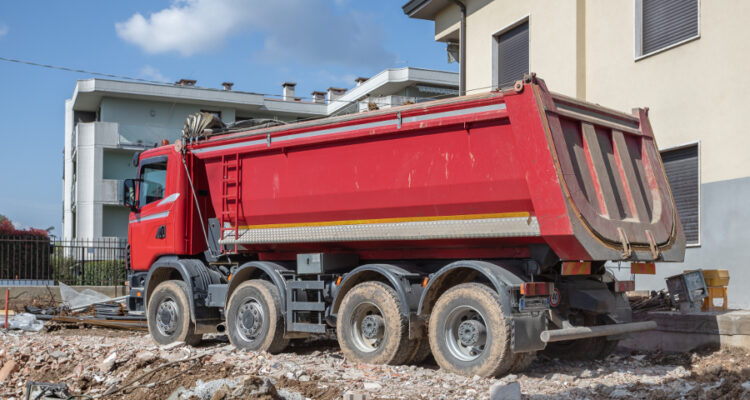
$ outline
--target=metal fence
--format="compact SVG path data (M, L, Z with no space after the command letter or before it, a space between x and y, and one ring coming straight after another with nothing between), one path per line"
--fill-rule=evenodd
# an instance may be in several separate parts
M126 277L126 241L118 238L80 239L65 241L55 241L45 237L29 235L25 236L0 236L0 286L47 285L52 285L60 282L71 285L119 286L124 284Z

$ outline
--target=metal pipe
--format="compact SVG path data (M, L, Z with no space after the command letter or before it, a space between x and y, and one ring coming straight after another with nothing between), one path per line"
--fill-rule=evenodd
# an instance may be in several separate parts
M554 342L587 338L616 335L648 330L657 328L657 324L654 320L641 322L585 327L577 327L543 331L540 335L542 342Z
M460 16L459 49L460 53L459 58L459 95L463 97L466 93L466 6L461 0L453 0L455 4L459 5L461 17Z

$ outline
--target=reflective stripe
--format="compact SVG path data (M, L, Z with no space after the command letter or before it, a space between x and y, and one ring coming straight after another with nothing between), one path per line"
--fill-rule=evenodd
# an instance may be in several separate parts
M169 211L165 211L158 213L152 214L138 218L129 221L130 224L135 223L156 219L163 218L168 216L169 215Z
M159 206L170 203L174 202L179 198L180 194L179 191L178 193L174 193L165 198L158 203L157 206Z
M309 226L251 229L238 229L239 237L234 238L234 231L226 231L224 237L220 240L220 244L301 243L368 241L388 240L392 241L403 240L424 240L490 238L540 236L539 226L536 217L523 217L493 218L450 220L433 220L402 222Z
M648 274L655 275L655 263L637 263L633 262L635 263L631 263L631 274Z
M591 272L591 262L563 262L561 270L561 275L589 275Z
M452 117L492 111L498 111L506 109L506 103L501 103L458 110L435 113L405 118L397 118L375 122L312 131L289 135L276 138L270 138L256 139L235 143L191 150L194 154L198 154L245 147L262 144L270 145L271 142L280 142L304 138L335 134L350 131L375 128L395 125L397 127L404 123L421 122L435 119Z

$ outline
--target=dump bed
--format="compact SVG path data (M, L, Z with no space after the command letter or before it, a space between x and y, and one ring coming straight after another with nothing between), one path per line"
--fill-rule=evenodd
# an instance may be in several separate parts
M220 219L221 242L237 251L257 253L261 259L292 259L296 253L312 251L356 251L363 259L528 257L531 244L546 244L563 260L681 260L684 252L684 238L645 109L629 115L548 92L543 81L530 77L513 90L457 98L247 132L227 134L189 144L187 152L195 157L196 166L203 166L210 199L209 215Z

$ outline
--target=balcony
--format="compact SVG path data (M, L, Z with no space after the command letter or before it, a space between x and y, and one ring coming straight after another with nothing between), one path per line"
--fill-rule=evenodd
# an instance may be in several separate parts
M120 205L121 203L122 196L123 180L115 179L102 179L101 183L100 194L100 199L104 204L115 205Z

